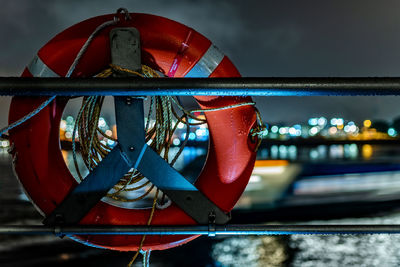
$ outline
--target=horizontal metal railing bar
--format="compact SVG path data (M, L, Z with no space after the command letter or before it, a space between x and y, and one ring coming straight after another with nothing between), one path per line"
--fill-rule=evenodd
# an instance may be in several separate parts
M84 225L72 226L54 227L35 225L4 225L0 226L0 235L71 235L207 235L211 236L218 235L281 235L304 234L332 235L343 234L400 234L400 225L247 225L217 225L213 226L205 225L183 226L124 226L106 225L96 226Z
M48 96L52 95L67 96L108 95L133 96L154 95L218 95L259 96L328 96L381 95L400 95L400 78L394 77L355 77L349 78L343 77L321 78L304 77L298 78L270 77L220 78L139 78L135 77L119 78L31 78L9 77L0 77L0 95L41 96Z

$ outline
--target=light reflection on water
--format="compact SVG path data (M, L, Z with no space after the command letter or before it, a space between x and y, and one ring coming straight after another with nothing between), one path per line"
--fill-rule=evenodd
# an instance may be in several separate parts
M264 236L262 237L235 237L227 238L221 242L215 244L212 249L211 254L217 265L226 266L245 266L249 267L264 266L283 266L288 261L289 256L286 237L268 236Z
M289 237L275 236L253 237L234 237L215 240L210 253L214 261L214 266L302 266L379 266L392 267L400 265L400 236L396 235L324 236L294 235ZM16 199L21 192L14 177L10 166L11 160L8 154L0 154L1 170L3 174L0 184L0 200ZM32 222L28 221L36 219L39 224L41 219L31 206L22 205L18 206L16 202L13 206L3 203L2 220L7 223L12 218L12 224ZM400 214L396 213L380 217L302 222L296 223L329 224L398 224L400 220ZM39 247L46 242L54 242L60 240L53 237L36 237L29 236L18 239L12 237L13 247L22 246L23 244L36 242ZM10 239L3 239L0 243L0 248L3 252L10 248ZM188 162L199 152L195 149L187 155ZM175 254L176 258L186 257L189 262L190 255ZM164 262L158 261L154 258L155 266L164 266ZM77 254L76 249L69 252ZM78 245L73 243L72 248ZM82 247L81 251L87 249ZM168 252L158 252L159 254Z
M294 235L292 236L232 237L222 239L220 242L215 242L210 252L211 256L215 262L215 266L245 266L249 267L256 266L333 266L400 266L400 236L394 235L348 235L344 236L304 235ZM359 158L368 159L373 155L375 149L370 145L357 146L353 144L343 145L319 146L314 148L300 149L294 146L273 146L269 149L260 149L258 157L265 159L289 159L293 160L305 158L313 160L336 159L355 159ZM396 224L400 222L400 215L396 214L382 217L303 222L300 224ZM196 157L205 153L205 149L187 147L175 167L179 169L193 161Z
M289 237L278 236L250 237L236 237L226 238L219 242L217 238L210 252L216 266L245 266L249 267L256 266L328 266L400 266L400 235L366 235L326 236L294 235ZM398 224L400 220L400 215L396 213L380 217L304 222L296 222L302 224L306 223L317 224ZM315 148L320 154L330 158L345 156L347 150L351 156L351 147L340 146L335 148ZM185 151L182 158L177 163L176 168L179 169L191 162L199 155L205 153L205 149L192 148ZM296 156L300 151L296 149L288 147L284 148L277 146L276 150L279 157L284 154L288 157L296 150ZM6 187L8 193L16 194L17 190L10 191L10 182L3 180L3 192ZM9 213L3 213L4 217L14 215L17 210L13 206ZM17 222L29 219L30 214L24 213ZM367 152L357 149L358 156L365 153L371 154L368 147ZM9 155L0 153L0 162L3 158L9 160ZM267 158L271 151L259 152ZM4 240L3 247L9 247L9 241ZM2 197L10 198L13 196L2 193ZM176 255L176 257L190 257L190 255ZM163 262L154 262L159 266L164 266ZM11 173L6 175L15 182ZM3 165L1 170L6 169ZM336 153L331 151L336 149ZM28 237L31 241L33 237Z
M258 159L274 159L297 160L309 160L313 161L324 160L353 159L362 159L367 160L372 158L377 151L385 153L385 148L373 146L366 144L359 146L355 144L339 144L335 145L320 145L316 147L297 147L293 145L288 146L284 145L273 145L270 147L262 147L258 152Z
M290 248L295 250L292 261L293 266L365 266L399 266L400 262L400 235L392 235L382 234L380 235L352 235L330 236L318 235L314 236L298 235L291 236L289 243ZM380 217L344 219L338 220L318 221L308 222L311 224L398 224L400 221L400 213L393 214Z
M330 267L345 266L379 266L392 267L399 266L400 262L400 235L393 235L383 234L379 235L303 235L281 236L245 237L238 237L226 238L212 247L211 255L216 262L216 266L227 266L231 267L242 266L252 267L265 266L299 266L303 267L326 266ZM387 215L382 217L345 219L304 222L297 222L300 224L398 224L400 220L400 214Z

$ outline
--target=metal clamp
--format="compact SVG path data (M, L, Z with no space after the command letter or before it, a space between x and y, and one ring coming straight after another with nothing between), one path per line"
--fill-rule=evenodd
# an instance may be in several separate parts
M54 235L62 239L63 237L64 239L65 235L62 231L62 230L61 226L57 225L54 227Z
M125 21L130 20L131 20L131 17L129 11L125 8L119 8L116 12L114 16L114 20L115 22L119 22L120 20L120 18L118 17L120 14L124 14L125 15L124 17Z
M209 214L208 218L209 218L208 232L208 236L211 237L215 237L216 235L216 227L215 222L216 220L216 216L214 211L211 211Z
M216 225L214 224L209 224L208 229L208 236L211 237L215 237L216 235Z

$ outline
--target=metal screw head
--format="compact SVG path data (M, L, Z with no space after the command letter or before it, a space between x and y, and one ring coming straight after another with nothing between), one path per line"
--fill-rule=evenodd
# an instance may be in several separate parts
M131 105L131 99L132 101L131 97L127 97L126 99L126 103L127 105Z
M130 146L129 149L130 151L134 151L136 149L132 146Z
M211 224L215 223L216 217L215 211L211 210L213 211L210 211L209 216L208 214L209 223Z

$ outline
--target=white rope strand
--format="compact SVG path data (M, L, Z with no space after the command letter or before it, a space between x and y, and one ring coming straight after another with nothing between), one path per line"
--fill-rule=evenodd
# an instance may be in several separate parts
M65 77L71 77L75 69L81 58L84 54L96 35L104 29L110 26L116 25L118 22L118 20L113 20L111 21L107 21L97 27L89 37L86 41L84 45L82 46L75 59L71 65Z
M20 125L30 119L37 114L42 110L56 98L56 96L52 96L41 104L40 106L31 112L20 119L5 127L0 130L0 137L3 137L4 133L5 133L14 128Z
M94 31L89 37L78 53L72 64L69 69L65 77L70 77L73 73L77 65L96 35L100 32L107 27L115 25L119 22L116 18L115 20L105 22L97 27ZM20 119L5 127L0 130L0 137L5 137L4 134L10 130L20 125L30 119L37 114L53 101L57 96L52 96L46 100L37 108L31 112Z

